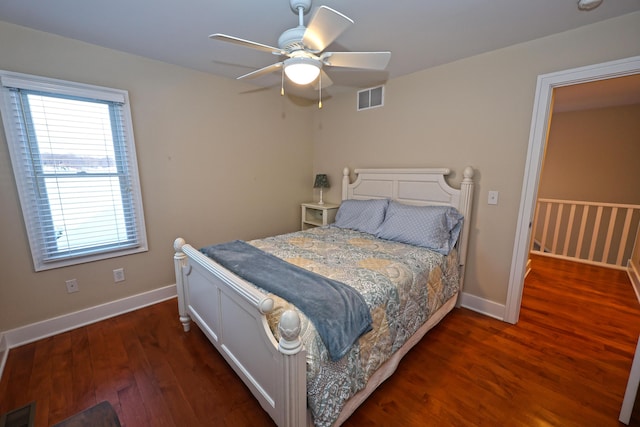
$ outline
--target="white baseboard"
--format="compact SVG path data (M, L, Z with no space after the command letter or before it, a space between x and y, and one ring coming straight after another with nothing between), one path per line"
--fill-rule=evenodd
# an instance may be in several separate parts
M175 297L177 293L175 284L103 304L60 316L6 331L2 335L5 340L6 352L12 348L77 328L163 301Z
M505 313L505 305L501 304L463 292L461 295L461 306L499 320L503 321Z
M3 333L0 333L0 379L8 356L9 350L5 337Z

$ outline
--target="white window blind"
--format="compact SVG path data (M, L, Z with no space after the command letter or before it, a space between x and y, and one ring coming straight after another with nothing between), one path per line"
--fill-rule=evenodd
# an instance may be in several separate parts
M59 267L147 250L146 238L127 92L74 83L4 72L0 72L2 96L2 115L13 167L36 271Z

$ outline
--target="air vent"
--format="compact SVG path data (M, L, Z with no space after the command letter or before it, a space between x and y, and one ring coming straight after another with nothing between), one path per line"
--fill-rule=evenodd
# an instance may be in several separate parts
M384 106L384 86L379 86L377 87L371 88L358 91L357 96L357 110L359 111Z
M35 408L36 402L34 401L24 406L19 408L11 411L4 414L0 415L0 427L33 427L35 418Z

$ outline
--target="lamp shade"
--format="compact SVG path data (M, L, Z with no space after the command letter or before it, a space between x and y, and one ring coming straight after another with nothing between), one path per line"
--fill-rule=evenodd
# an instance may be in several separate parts
M305 57L293 57L284 61L284 71L288 78L293 82L300 85L305 85L314 81L320 73L320 66L319 61Z
M314 188L329 188L329 182L326 174L317 174L315 178L314 184Z

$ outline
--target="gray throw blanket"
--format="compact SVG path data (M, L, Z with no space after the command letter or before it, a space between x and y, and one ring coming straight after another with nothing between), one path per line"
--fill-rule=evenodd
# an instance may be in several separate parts
M334 362L346 354L351 346L362 334L371 330L371 315L362 295L352 288L342 283L301 268L263 251L243 241L234 241L202 248L201 252L244 279L265 290L283 298L296 306L312 321Z

